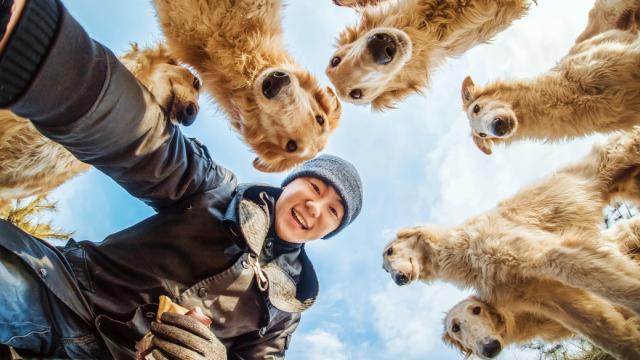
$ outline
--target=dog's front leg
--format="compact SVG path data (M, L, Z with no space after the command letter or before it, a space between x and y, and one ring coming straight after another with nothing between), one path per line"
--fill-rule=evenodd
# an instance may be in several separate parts
M618 252L603 246L598 247L578 241L574 242L565 241L557 246L543 251L532 266L524 269L526 274L533 277L545 277L563 282L568 285L581 288L599 295L610 301L621 305L640 315L640 266Z
M569 329L588 338L593 343L618 359L625 360L640 359L640 333L637 326L632 320L627 319L606 301L585 291L554 282L540 282L539 288L532 289L533 299L526 299L532 306L534 311L542 315L551 316L557 321Z

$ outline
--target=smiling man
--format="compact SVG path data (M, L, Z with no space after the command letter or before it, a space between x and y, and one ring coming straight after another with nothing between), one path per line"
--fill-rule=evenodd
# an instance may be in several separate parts
M345 160L327 154L308 161L286 177L280 188L256 184L237 184L235 175L212 160L207 149L198 141L184 136L145 88L141 86L108 49L91 39L58 0L0 1L0 106L30 119L44 135L65 146L80 160L94 165L133 195L155 209L156 214L99 242L71 240L59 249L29 235L8 223L0 220L0 288L13 290L0 292L0 347L11 346L25 357L134 359L136 343L149 331L154 335L155 359L218 359L225 351L227 359L282 359L303 312L313 304L318 293L317 277L303 246L311 240L335 236L359 215L362 202L362 184L356 169ZM213 322L211 330L189 316L166 313L156 322L157 305L161 294L188 309L199 307Z

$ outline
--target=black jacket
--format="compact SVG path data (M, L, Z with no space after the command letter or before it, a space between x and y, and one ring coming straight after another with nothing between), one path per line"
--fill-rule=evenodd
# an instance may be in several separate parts
M81 160L94 166L109 176L129 192L155 209L157 214L129 228L109 236L101 243L71 241L62 251L24 237L2 237L0 245L13 251L38 273L49 289L82 318L96 326L115 358L127 358L133 356L133 345L147 330L161 294L188 308L200 305L213 320L213 331L227 345L230 358L282 358L302 312L312 304L318 292L317 278L303 247L295 247L275 256L269 230L273 220L273 205L280 189L259 185L237 185L234 174L212 161L206 148L195 139L187 138L170 122L152 97L123 66L110 51L91 39L59 4L61 11L57 33L49 51L28 89L10 108L17 114L30 119L43 134L64 146Z

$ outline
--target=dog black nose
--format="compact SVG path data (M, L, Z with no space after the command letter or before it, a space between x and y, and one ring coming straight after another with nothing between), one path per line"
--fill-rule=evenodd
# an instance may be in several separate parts
M511 127L509 123L509 122L503 119L498 118L497 117L492 124L492 130L495 135L500 137L505 135L511 131Z
M389 35L382 33L378 33L371 36L368 40L367 47L372 55L376 63L380 65L385 65L391 62L395 55L397 49L394 41Z
M396 273L393 275L393 279L395 283L399 286L401 286L405 285L409 282L409 278L403 273Z
M179 123L185 126L189 126L193 124L196 118L198 111L198 105L192 102L190 102L185 106L177 111L176 116Z
M488 343L483 345L482 350L482 355L491 358L495 357L501 350L501 345L499 341L497 340L492 340L492 341Z
M287 73L279 71L274 71L268 75L262 84L262 90L263 94L266 98L271 99L278 95L282 88L283 88L291 83L291 79Z

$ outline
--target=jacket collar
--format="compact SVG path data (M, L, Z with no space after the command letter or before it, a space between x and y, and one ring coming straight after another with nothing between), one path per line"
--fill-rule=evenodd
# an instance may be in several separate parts
M224 215L223 224L234 241L240 248L254 256L259 258L270 229L275 219L275 202L282 190L271 186L259 184L240 184L236 189L235 193ZM319 291L319 286L316 273L310 260L306 254L303 246L293 251L284 253L271 260L261 268L269 283L268 290L269 301L278 309L287 312L300 312L307 309L314 303Z

